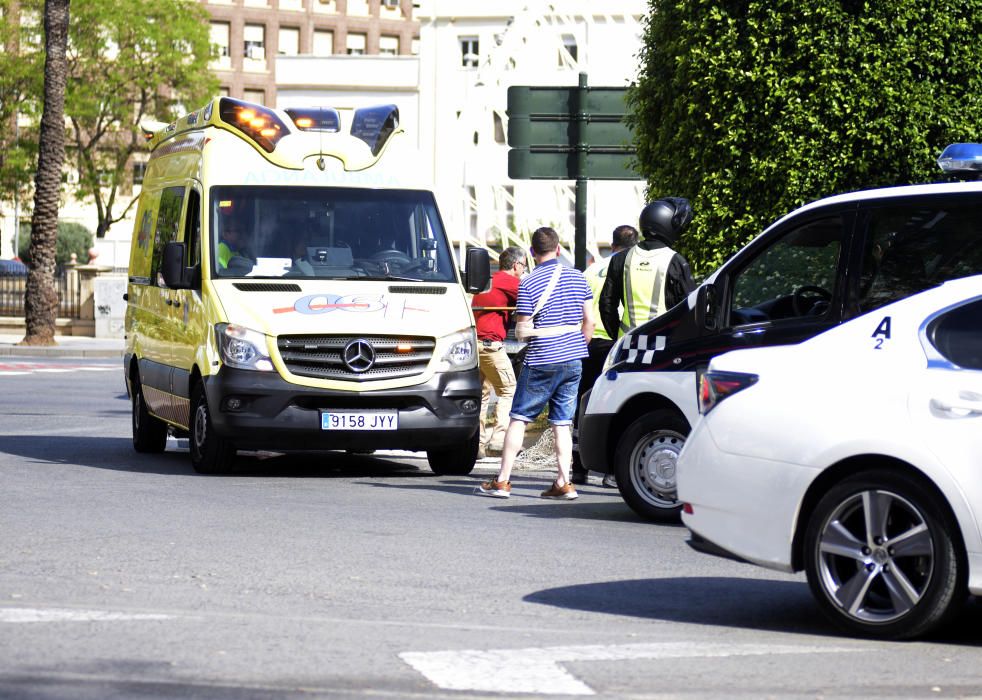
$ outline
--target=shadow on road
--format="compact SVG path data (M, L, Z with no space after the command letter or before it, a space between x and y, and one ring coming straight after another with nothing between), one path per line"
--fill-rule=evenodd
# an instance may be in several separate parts
M526 596L524 601L569 609L686 623L724 626L765 631L848 637L848 635L827 621L819 610L802 575L800 581L761 580L730 577L687 577L617 581L575 585L543 590ZM924 641L982 647L982 606L974 598L966 606L955 624Z
M186 447L175 447L174 441L168 440L168 450L160 454L140 454L135 452L129 438L81 436L26 436L10 435L3 438L2 452L20 457L35 465L61 464L137 473L192 476L206 476L196 474L191 466ZM300 452L273 456L258 456L254 453L238 454L231 476L305 477L310 478L413 476L433 476L430 471L394 458L384 458L366 454L349 454L342 452Z

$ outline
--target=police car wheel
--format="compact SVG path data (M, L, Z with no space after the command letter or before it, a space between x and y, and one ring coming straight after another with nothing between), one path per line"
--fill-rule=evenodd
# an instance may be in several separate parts
M190 414L189 449L193 468L196 472L204 474L218 474L230 472L237 452L233 444L215 432L211 419L206 397L202 384L198 383L192 391Z
M143 396L142 386L137 378L132 383L131 393L132 397L132 433L134 449L141 453L160 453L165 450L168 428L167 424L150 413Z
M648 520L663 522L679 522L682 504L677 499L676 467L678 458L690 429L686 420L674 411L663 409L643 415L630 424L619 440L615 453L615 473L619 490L625 502L639 515Z
M851 476L828 490L808 519L804 542L804 563L811 590L826 617L850 632L881 639L905 639L921 635L949 620L965 597L964 573L952 534L958 528L930 487L913 478L895 471L872 470Z
M476 462L479 443L479 431L475 431L473 437L461 446L440 450L427 450L427 459L433 472L438 475L465 475L471 473Z

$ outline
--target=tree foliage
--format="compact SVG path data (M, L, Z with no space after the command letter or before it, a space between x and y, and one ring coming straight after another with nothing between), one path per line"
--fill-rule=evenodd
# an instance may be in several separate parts
M630 96L639 163L651 196L681 195L691 199L697 216L679 245L699 273L708 273L772 221L805 202L834 193L872 187L939 180L936 158L947 143L982 139L982 0L817 0L806 3L781 0L650 0L638 81Z
M43 52L41 18L42 0L0 0L0 99L0 202L13 202L16 193L22 203L30 196L30 184L37 160L37 130L18 127L19 118L35 123L39 120L43 85Z
M69 54L69 81L65 107L73 128L73 156L79 179L76 196L93 199L98 213L96 233L101 238L113 223L124 217L128 206L120 208L116 200L130 158L145 143L138 122L146 117L169 122L185 111L183 105L197 106L217 90L217 82L208 69L211 52L207 11L195 0L114 0L110 2L82 2L73 7Z

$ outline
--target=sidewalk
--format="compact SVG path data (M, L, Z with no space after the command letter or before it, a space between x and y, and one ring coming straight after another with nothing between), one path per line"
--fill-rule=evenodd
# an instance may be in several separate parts
M55 336L56 345L45 347L16 345L23 339L23 334L0 334L0 358L8 357L57 358L121 358L124 350L124 340L120 338L96 338L81 336Z

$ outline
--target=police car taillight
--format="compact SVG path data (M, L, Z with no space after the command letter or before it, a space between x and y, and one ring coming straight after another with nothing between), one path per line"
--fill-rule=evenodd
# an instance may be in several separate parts
M225 97L220 100L219 115L222 121L233 127L248 137L267 152L272 152L281 138L289 133L289 129L274 111L263 106Z
M291 108L284 110L291 118L298 129L305 131L313 131L336 132L340 131L340 117L338 111L332 108Z
M982 144L972 143L955 143L946 147L937 161L940 168L946 173L960 179L979 179L982 175Z
M758 381L758 375L746 373L708 371L699 376L698 396L699 410L701 414L706 415L724 399L752 385Z

